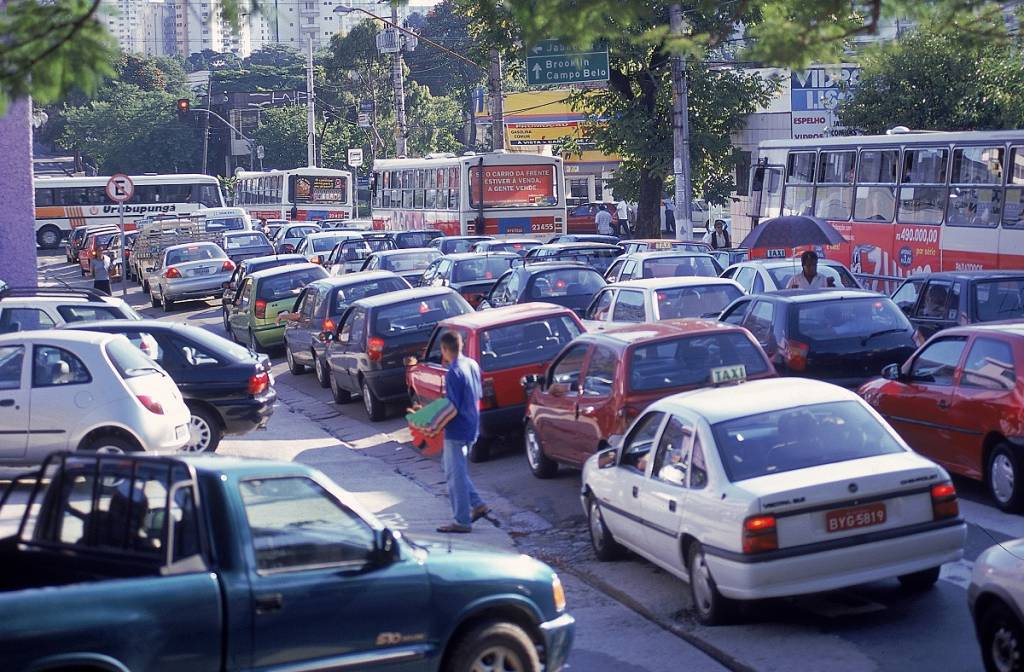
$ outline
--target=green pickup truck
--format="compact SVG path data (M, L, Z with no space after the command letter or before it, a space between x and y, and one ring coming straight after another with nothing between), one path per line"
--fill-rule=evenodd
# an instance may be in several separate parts
M17 478L0 499L0 529L9 530L0 542L0 668L13 671L114 672L254 670L258 672L340 670L471 672L477 670L556 671L564 666L575 631L557 575L546 565L522 555L422 546L385 527L322 474L299 464L212 456L94 455L55 453L36 472Z

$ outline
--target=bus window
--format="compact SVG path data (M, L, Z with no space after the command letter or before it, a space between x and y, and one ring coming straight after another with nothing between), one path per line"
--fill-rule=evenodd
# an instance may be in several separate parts
M952 226L968 226L988 228L995 228L1000 221L1002 210L1002 191L1000 187L1003 171L1003 147L971 147L954 149L953 155L950 196L947 217L947 223Z
M35 189L35 203L36 207L45 206L50 206L54 205L54 194L52 189Z
M160 186L160 198L161 202L176 203L190 202L191 189L191 185L185 184L164 184Z
M223 207L223 202L217 184L196 184L192 186L192 197L182 202L197 202L206 207Z
M1005 198L1003 210L1003 226L1007 228L1024 228L1024 187L1008 187L1005 191ZM1011 147L1009 159L1007 185L1024 185L1024 147Z
M896 185L897 169L899 154L899 150L863 150L860 154L860 163L858 169L858 183L881 184L887 184Z
M787 177L782 210L782 215L811 215L814 211L814 190L812 186L801 186L813 184L815 173L815 162L816 156L814 152L791 152L788 159Z
M852 214L854 170L856 155L855 151L824 151L819 154L818 181L820 185L833 185L817 187L815 202L815 213L817 217L834 220L848 220Z
M922 149L907 149L904 153L902 180L899 199L899 218L902 223L910 223L936 225L941 224L946 204L946 181L949 150L942 148L924 148Z
M892 222L896 208L896 193L895 189L899 156L899 150L864 150L860 152L860 160L857 172L857 185L854 209L854 219L861 221L884 222Z

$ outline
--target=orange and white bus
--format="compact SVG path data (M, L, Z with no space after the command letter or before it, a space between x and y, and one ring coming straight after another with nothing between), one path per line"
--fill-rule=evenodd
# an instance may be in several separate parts
M885 135L762 141L751 183L754 220L783 215L813 215L829 221L849 242L820 250L829 258L840 260L875 289L891 289L900 280L916 272L1024 268L1024 131L944 132L910 132L898 127ZM752 250L752 256L789 256L797 250Z
M253 220L262 219L285 219L297 221L309 221L350 218L353 211L353 189L352 174L347 171L310 167L287 170L276 170L261 172L237 171L233 205L244 208Z
M105 176L85 177L55 177L39 176L34 179L35 199L35 235L39 246L48 249L56 248L71 230L80 226L103 224L118 225L118 205L110 201L105 192L105 186L109 178ZM222 207L224 203L216 177L196 174L133 175L134 195L124 206L126 229L133 230L135 220L144 216L163 215L189 215L204 207Z
M391 159L375 161L371 183L371 199L374 228L387 230L437 229L448 235L525 235L548 236L566 231L566 199L562 160L557 157L497 151L488 153L462 155L438 154L419 159Z

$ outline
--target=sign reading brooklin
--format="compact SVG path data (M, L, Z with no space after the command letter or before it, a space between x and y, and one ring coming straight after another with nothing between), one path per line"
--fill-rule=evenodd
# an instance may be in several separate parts
M555 169L553 165L537 165L491 166L483 166L483 203L485 207L523 206L524 205L553 205L557 203L554 186ZM478 195L481 181L480 168L474 165L470 170L470 197L471 205L479 205Z

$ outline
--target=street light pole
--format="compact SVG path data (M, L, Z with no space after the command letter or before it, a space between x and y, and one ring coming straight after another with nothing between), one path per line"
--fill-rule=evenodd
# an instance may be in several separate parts
M307 75L307 166L314 167L317 165L315 147L315 120L313 70L313 44L312 35L308 35L308 42Z
M673 102L672 118L673 134L673 173L675 180L675 217L677 238L687 240L691 238L693 228L691 207L692 196L690 149L688 113L688 87L683 58L676 54L671 61ZM682 10L679 3L673 3L670 8L670 27L672 35L681 35L683 28Z
M405 107L403 63L401 40L399 40L398 49L392 54L392 80L394 91L394 102L396 113L396 135L395 139L396 157L402 157L407 156L407 127ZM392 4L391 19L393 25L397 25L398 19L397 5Z
M501 150L505 149L504 132L503 97L501 56L498 49L492 48L490 52L490 73L489 80L491 96L491 108L492 150Z

